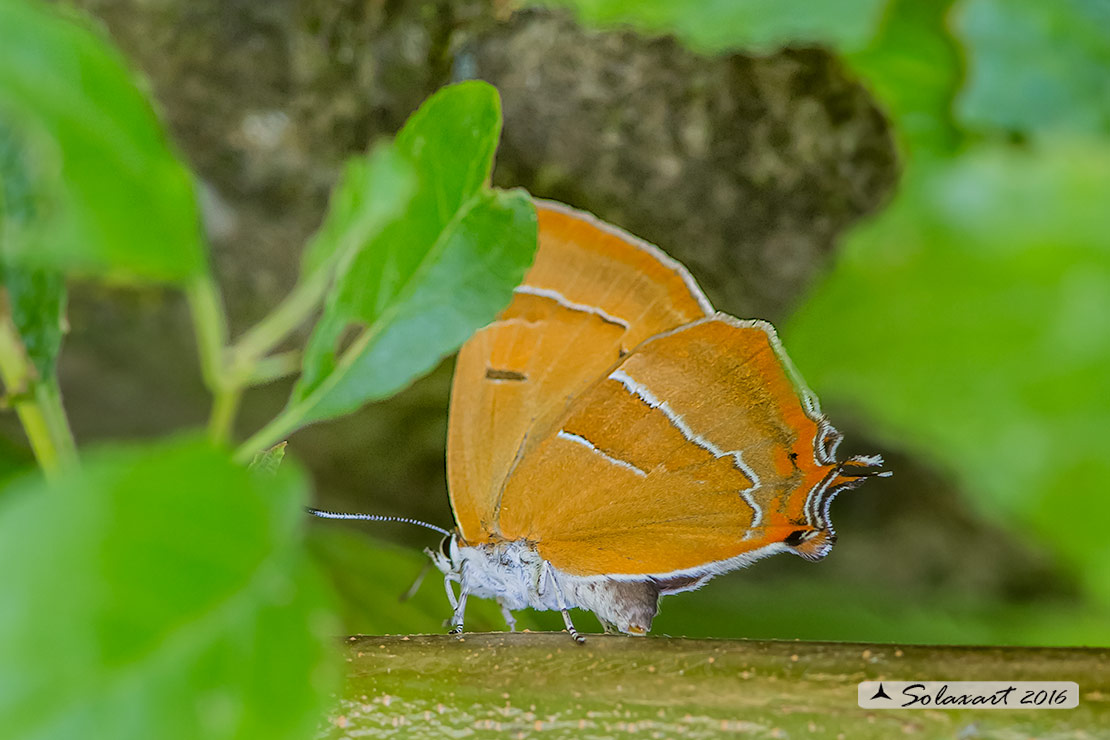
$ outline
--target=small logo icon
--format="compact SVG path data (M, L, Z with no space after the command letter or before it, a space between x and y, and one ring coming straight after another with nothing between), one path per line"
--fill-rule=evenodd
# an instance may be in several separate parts
M873 700L880 699L880 698L884 699L891 700L891 698L885 691L881 682L880 681L879 687L875 694L870 698Z

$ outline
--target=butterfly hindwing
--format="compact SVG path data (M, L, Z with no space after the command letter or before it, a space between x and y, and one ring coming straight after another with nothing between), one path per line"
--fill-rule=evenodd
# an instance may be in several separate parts
M618 574L667 574L786 549L794 532L800 546L814 547L807 533L830 528L814 509L812 495L832 486L838 467L828 453L829 435L837 435L823 418L814 398L795 375L769 323L742 321L720 313L648 340L576 398L541 440L537 440L512 471L499 506L500 530L505 538L535 541L541 555L561 571L577 575Z

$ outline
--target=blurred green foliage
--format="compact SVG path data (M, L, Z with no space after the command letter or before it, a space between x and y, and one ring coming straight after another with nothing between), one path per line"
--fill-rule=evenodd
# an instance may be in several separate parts
M335 653L325 643L340 630L336 601L314 562L336 549L310 550L303 539L308 482L284 457L285 445L248 441L233 456L228 437L242 391L287 363L274 349L303 323L325 309L306 355L306 379L279 426L283 435L311 422L338 416L402 387L441 359L505 305L536 248L535 214L526 193L491 190L487 183L501 124L499 97L491 86L474 82L448 87L433 96L398 137L347 163L324 224L306 249L301 283L255 328L231 346L218 289L208 270L191 175L168 145L163 130L119 55L87 22L70 11L30 0L3 0L0 9L0 371L8 401L17 411L42 471L17 475L25 460L5 449L0 454L0 631L0 738L295 738L312 733L338 676ZM64 336L65 280L89 279L176 284L188 299L205 380L215 399L207 437L150 442L78 454L62 406L54 365ZM357 594L375 607L398 595L390 581L367 582ZM365 322L367 338L339 351L335 345L349 322ZM368 545L357 554L389 564Z
M610 0L535 0L534 5L573 8L583 22L599 26L630 25L648 34L674 34L695 51L710 53L739 48L770 51L789 43L820 43L854 48L864 44L874 34L885 0L839 0L815 3L804 0Z
M1029 133L1053 130L1110 136L1110 4L1102 0L1054 0L1051 4L1034 0L967 0L954 19L958 33L966 42L970 53L967 84L958 101L958 112L969 126Z
M946 31L953 0L922 2L918 0L888 0L875 33L866 43L845 52L844 59L865 81L892 120L894 132L903 150L943 156L951 153L962 142L963 134L954 119L952 100L960 86L963 72L962 52L959 43Z
M5 255L22 263L120 279L183 280L205 269L206 258L201 239L191 176L173 153L146 97L135 87L121 55L86 24L73 20L59 23L45 3L15 1L0 3L0 114L9 130L22 139L25 165L32 169L38 217L6 223Z
M313 728L336 678L334 669L320 670L326 640L335 629L319 577L301 545L307 486L304 476L290 467L266 481L231 463L227 455L203 441L180 440L136 447L107 449L85 455L83 468L46 485L34 475L12 483L0 497L0 595L0 736L15 738L129 737L190 738L304 738Z
M0 263L0 281L7 293L12 319L21 337L29 358L40 377L51 378L55 371L55 363L63 338L63 319L66 296L64 279L59 271L49 267L17 265L3 259ZM16 130L0 118L0 254L5 254L9 244L20 243L19 232L38 221L41 215L31 168L26 149L16 135Z

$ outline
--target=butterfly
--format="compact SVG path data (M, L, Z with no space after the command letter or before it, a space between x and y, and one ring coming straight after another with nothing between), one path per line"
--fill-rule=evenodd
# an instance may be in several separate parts
M836 450L841 439L794 368L769 322L739 319L715 311L687 270L656 247L588 214L552 201L537 200L539 244L534 263L506 309L460 348L451 391L447 453L448 485L457 527L430 557L442 573L453 610L451 632L462 632L468 596L497 600L511 630L515 624L512 611L525 608L561 611L568 633L581 642L568 611L574 607L592 611L608 631L639 635L649 632L661 596L700 588L711 578L776 553L790 552L810 560L822 559L836 542L828 507L835 496L870 477L888 475L879 456L856 456L837 463Z

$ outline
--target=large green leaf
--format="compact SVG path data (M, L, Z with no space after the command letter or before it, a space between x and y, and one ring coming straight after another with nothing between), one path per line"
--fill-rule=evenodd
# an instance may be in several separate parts
M1052 546L1105 602L1110 605L1110 545L1105 537L1076 533L1079 524L1110 518L1110 498L1105 493L1110 474L1105 425L1110 413L1110 212L1105 205L1110 186L1110 146L1089 144L1026 149L980 149L933 170L915 170L889 212L851 238L833 274L813 295L789 327L788 344L799 367L825 399L860 406L892 443L906 446L955 470L981 510Z
M183 280L206 269L191 176L172 151L146 97L137 89L120 54L97 33L45 3L8 0L0 4L0 119L17 132L25 160L29 165L40 208L33 219L7 230L3 257L39 267L132 280Z
M302 279L306 279L335 266L369 243L378 232L403 212L415 187L415 174L412 167L394 147L388 144L379 144L366 157L354 157L346 163L344 171L331 196L328 212L321 227L306 247L302 262Z
M0 737L30 740L37 738L302 738L310 735L332 684L320 631L331 624L319 578L306 559L301 539L306 482L287 465L273 478L260 479L201 442L182 441L141 448L117 448L86 456L83 468L49 485L26 477L0 494L0 614Z
M922 2L918 0L890 0L878 30L865 46L848 54L847 59L876 97L892 120L894 132L905 150L914 155L950 153L960 142L961 135L953 119L953 102L963 78L963 67L960 48L948 31L950 9L954 1Z
M1110 134L1110 5L1103 0L966 0L957 18L957 27L968 48L969 76L966 90L959 101L958 112L971 125L1025 132L1048 130Z
M822 43L849 49L860 47L871 37L887 0L826 0L820 3L798 0L531 0L533 5L572 7L584 22L604 26L627 24L647 33L674 34L694 50L710 53L734 49L768 50L791 43Z
M28 356L42 379L52 378L55 372L55 363L64 332L65 284L61 274L53 269L20 266L5 259L7 248L16 233L39 216L39 202L30 173L30 167L12 129L0 119L0 283L6 294L6 305L13 323L20 334Z
M445 88L430 98L412 117L396 139L395 147L416 169L418 183L403 217L391 222L344 265L307 347L302 374L285 411L269 430L270 442L307 423L349 413L369 401L386 397L431 368L506 305L531 261L536 245L536 216L530 200L524 192L492 190L487 185L500 127L500 107L496 91L485 83L469 82ZM353 339L345 342L351 325L360 327Z

